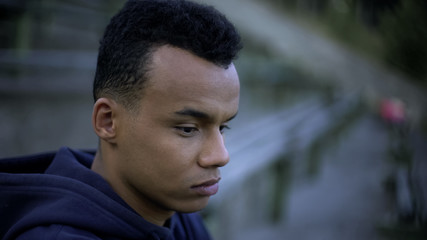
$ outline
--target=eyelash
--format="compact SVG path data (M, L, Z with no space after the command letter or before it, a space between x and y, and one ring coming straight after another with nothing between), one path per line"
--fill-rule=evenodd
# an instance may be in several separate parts
M221 124L220 129L221 134L223 134L225 130L227 130L232 129L227 125L222 125Z
M176 126L175 129L179 130L183 135L188 136L192 136L198 129L195 127L186 127ZM227 125L221 125L219 129L221 133L222 134L223 134L225 130L229 130L231 128Z
M198 129L194 127L182 127L178 126L174 128L178 130L182 133L180 134L182 134L186 136L190 136L195 133L194 132L198 131Z

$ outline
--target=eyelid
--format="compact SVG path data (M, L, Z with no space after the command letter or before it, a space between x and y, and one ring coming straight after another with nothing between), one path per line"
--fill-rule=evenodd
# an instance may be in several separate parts
M199 129L197 127L193 126L187 126L183 125L185 126L177 126L173 127L178 131L179 131L179 134L185 137L189 137L194 136Z
M229 124L222 124L220 127L220 132L223 133L224 133L225 129L226 130L232 129L227 125Z

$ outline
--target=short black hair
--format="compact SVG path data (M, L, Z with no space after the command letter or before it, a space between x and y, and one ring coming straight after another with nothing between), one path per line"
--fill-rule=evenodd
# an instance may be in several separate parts
M95 101L99 98L105 96L111 97L128 108L135 106L147 77L152 52L157 48L164 45L169 45L186 50L221 67L227 68L236 57L238 52L242 47L240 36L234 26L228 21L226 17L213 7L184 0L129 0L118 14L113 17L106 29L100 44L97 66L93 87L93 96Z

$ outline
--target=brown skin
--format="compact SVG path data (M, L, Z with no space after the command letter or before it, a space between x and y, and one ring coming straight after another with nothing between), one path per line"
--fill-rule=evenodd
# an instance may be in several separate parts
M198 57L184 50L166 45L158 48L153 54L148 84L142 91L138 111L132 112L110 98L101 98L96 101L93 111L92 122L96 133L100 139L100 146L91 169L104 177L118 194L138 213L148 221L158 225L164 225L165 221L173 215L175 211L186 212L195 212L207 206L209 196L196 192L193 187L212 180L216 181L220 179L219 167L226 165L230 159L224 144L223 131L227 123L237 114L239 101L239 79L233 63L226 69Z

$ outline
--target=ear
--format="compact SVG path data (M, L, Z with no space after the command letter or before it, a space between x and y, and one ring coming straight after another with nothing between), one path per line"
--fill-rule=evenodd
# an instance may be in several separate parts
M115 143L116 131L116 117L118 104L114 100L107 98L99 98L94 105L92 116L92 124L95 132L99 137L99 138L111 143Z

